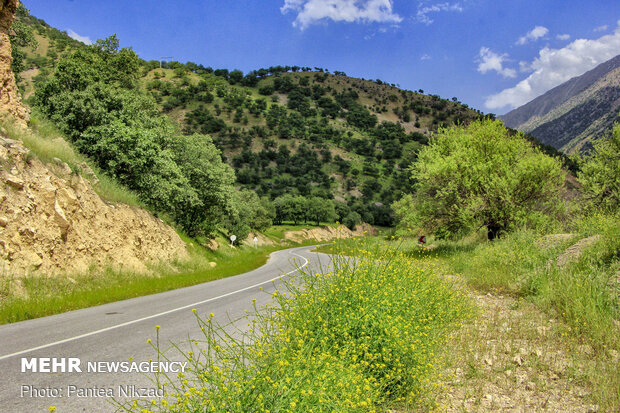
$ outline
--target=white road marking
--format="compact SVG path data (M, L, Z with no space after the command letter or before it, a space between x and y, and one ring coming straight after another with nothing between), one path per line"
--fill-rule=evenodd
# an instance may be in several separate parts
M306 258L292 251L291 254L295 255L306 261L302 266L297 267L293 270L266 281L259 283L234 291L201 301L173 309L149 316L108 327L62 340L28 349L6 355L0 357L1 360L50 347L77 340L94 335L147 320L172 313L178 311L194 307L213 301L233 295L241 292L246 291L277 280L307 266L309 262Z

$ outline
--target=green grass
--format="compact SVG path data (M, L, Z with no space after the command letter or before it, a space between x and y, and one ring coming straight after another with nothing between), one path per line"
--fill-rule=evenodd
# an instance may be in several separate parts
M478 291L512 296L520 300L527 300L546 313L548 317L560 319L566 327L566 341L575 348L585 343L594 349L589 361L581 360L582 373L593 392L594 401L605 411L617 411L620 407L620 376L616 373L620 366L617 356L620 350L620 215L593 214L587 217L577 218L565 230L574 236L554 243L541 243L542 234L529 230L517 231L493 242L486 241L483 233L476 234L459 241L448 241L429 239L428 247L420 247L415 239L390 240L379 237L365 239L360 242L369 244L366 249L382 248L386 245L392 245L408 257L418 260L436 260L448 266L466 284ZM562 267L558 267L557 258L576 242L592 235L600 236L599 241L584 249L580 257ZM360 241L350 240L341 240L318 249L324 252L340 251L349 255L355 255Z
M65 139L52 123L44 119L43 116L34 111L31 116L30 125L30 130L24 130L9 123L1 123L11 139L22 141L25 147L40 160L45 164L55 164L55 158L67 164L73 171L81 173L79 164L86 163L94 172L100 181L92 187L102 199L114 203L123 203L135 206L145 207L136 194L103 173L86 157L78 153Z
M596 346L620 344L618 330L613 321L620 319L620 301L618 295L618 272L620 268L620 216L596 214L573 222L572 231L573 237L544 246L540 242L542 235L532 230L517 231L493 242L486 241L482 232L458 241L435 240L430 236L428 246L421 247L415 239L388 239L384 237L375 237L362 240L367 249L376 249L391 244L411 258L419 259L434 258L445 262L471 286L479 290L512 295L533 300L542 308L557 314L576 329L576 335L587 335ZM556 264L556 258L577 241L595 234L600 235L600 240L584 250L579 259L559 269ZM351 255L358 250L360 241L347 238L316 249L321 252L339 252Z
M174 377L157 377L154 382L166 384L166 397L153 403L141 400L125 406L126 411L147 411L288 412L332 411L349 412L386 411L392 408L403 409L415 406L424 387L435 379L439 350L447 338L448 333L472 313L469 302L447 282L443 269L433 263L413 260L391 249L377 251L359 250L364 258L354 262L336 261L335 270L319 274L304 272L296 282L273 294L273 303L264 308L256 308L249 337L237 338L228 335L219 327L211 322L213 315L203 316L196 314L198 325L204 333L204 339L191 343L192 349L184 354L192 370L179 380ZM161 357L170 357L170 352L159 349L159 341L156 337L151 344Z
M595 347L611 346L618 348L620 341L620 335L614 320L620 320L620 302L618 294L617 275L620 268L620 217L599 215L584 219L575 225L573 238L560 242L556 245L544 247L539 244L540 234L530 231L517 232L495 242L480 243L468 251L461 251L448 256L447 260L456 272L463 275L469 284L478 289L511 294L532 300L542 308L566 321L574 330L575 336L588 338ZM601 235L600 241L584 249L579 259L560 268L556 264L556 258L575 242L593 234Z

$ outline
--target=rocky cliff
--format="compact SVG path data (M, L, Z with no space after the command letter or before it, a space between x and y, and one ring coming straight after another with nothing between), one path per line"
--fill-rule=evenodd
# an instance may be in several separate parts
M105 203L93 190L90 182L74 172L68 165L58 160L50 165L45 165L35 157L18 141L7 138L0 133L0 276L21 276L27 273L36 273L50 275L61 273L78 273L94 268L110 267L138 272L145 272L149 262L170 261L187 257L185 244L174 230L144 210L126 205Z
M16 10L19 4L19 0L0 0L0 117L3 118L9 117L19 125L24 126L28 123L29 117L28 109L21 103L11 66L12 59L11 52L11 47L9 39L9 33L10 27L14 19Z
M44 164L19 141L8 138L5 131L0 128L0 277L22 276L28 274L52 275L62 273L78 273L110 267L127 271L147 272L149 263L168 262L189 256L185 244L173 229L146 211L126 205L105 203L94 191L90 181L77 174L65 163L57 159L48 165ZM9 42L9 30L19 4L18 0L0 0L0 117L25 128L28 121L28 110L21 104L11 69L11 46ZM96 183L96 178L90 170L90 180ZM89 171L85 163L81 169ZM27 129L23 134L32 134Z

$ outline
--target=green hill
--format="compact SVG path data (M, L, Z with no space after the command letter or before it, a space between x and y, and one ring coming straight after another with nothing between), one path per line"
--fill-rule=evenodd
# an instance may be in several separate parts
M185 133L197 132L210 134L228 162L236 169L238 184L274 198L288 192L334 198L342 201L357 197L388 204L409 188L407 169L418 149L439 126L468 122L478 118L480 114L458 103L416 92L402 90L379 81L371 81L302 68L279 67L262 70L263 75L254 77L255 72L236 80L229 72L175 63L168 64L175 69L150 69L142 81L142 89L156 100L164 112L181 125Z
M125 79L100 78L94 73L89 82L117 82L120 96L128 89L140 99L151 100L160 113L173 121L179 135L203 134L211 137L223 160L234 169L237 189L248 189L271 201L285 194L333 200L338 219L342 221L353 212L362 220L373 224L390 226L393 222L392 203L411 191L413 183L408 167L416 160L418 151L439 128L457 124L466 124L485 115L460 103L456 97L449 100L419 91L404 90L380 80L355 79L337 71L332 73L325 69L294 66L275 66L256 70L246 74L238 70L215 69L194 63L144 61L136 57L135 67L118 69L126 72ZM86 56L93 47L106 48L105 42L95 46L87 46L31 16L22 7L18 20L34 32L38 46L34 50L28 45L19 48L25 56L20 85L30 104L35 107L43 105L34 94L56 93L61 90L41 92L61 62L68 62L75 52L90 67ZM79 115L64 107L64 115L56 114L57 124ZM79 135L74 126L64 125L66 133ZM124 48L118 55L129 54L134 53ZM47 114L53 118L53 110L47 107ZM99 90L98 103L103 100Z

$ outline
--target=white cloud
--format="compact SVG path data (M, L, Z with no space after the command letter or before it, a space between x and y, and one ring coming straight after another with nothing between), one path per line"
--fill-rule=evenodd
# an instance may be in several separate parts
M432 59L430 55L426 54L423 54L420 58L420 60L424 61L426 60L430 60Z
M536 26L535 28L530 31L525 35L519 38L517 42L515 43L518 45L523 45L529 42L530 41L535 41L542 37L543 37L548 33L548 29L546 27L542 26Z
M393 12L392 0L285 0L284 4L281 8L281 12L284 13L291 11L298 14L292 25L303 30L311 25L326 19L338 22L342 21L347 22L364 22L397 23L401 22L402 18L397 14Z
M603 25L598 27L597 27L592 30L595 32L600 32L605 31L609 28L608 27L607 25Z
M530 63L526 61L520 61L519 64L519 71L522 72L531 72L532 70Z
M571 36L568 34L560 34L555 37L559 40L566 40L570 39Z
M495 109L507 107L515 108L528 102L552 88L561 84L576 76L580 75L602 63L620 54L620 19L614 33L593 40L585 39L576 39L565 47L560 49L543 48L529 66L533 73L513 87L504 90L487 98L485 106L490 109Z
M89 45L93 43L91 39L87 36L81 36L71 29L67 29L67 35L72 38L76 40L86 44Z
M436 13L444 11L460 12L464 11L462 7L459 3L452 3L446 2L444 3L440 3L428 6L424 6L421 4L418 5L418 9L417 13L416 18L419 22L429 25L435 22L427 15L431 13Z
M479 59L477 60L479 63L477 70L481 73L484 74L490 71L495 71L505 77L513 78L516 77L516 71L513 69L504 67L503 64L507 59L508 55L506 54L498 54L486 47L482 47L479 52Z

